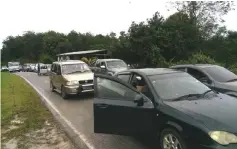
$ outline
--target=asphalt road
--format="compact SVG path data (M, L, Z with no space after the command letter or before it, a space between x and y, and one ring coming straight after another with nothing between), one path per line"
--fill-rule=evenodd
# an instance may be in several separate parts
M72 97L67 100L63 100L58 93L51 92L49 88L49 76L39 76L35 73L31 72L21 72L17 73L32 83L39 91L43 93L45 97L49 99L57 109L67 120L71 122L73 126L77 129L78 132L82 133L85 137L86 141L89 143L92 148L99 149L152 149L156 148L152 143L149 138L145 136L143 137L147 139L136 138L124 136L113 135L103 134L95 134L93 131L93 95L88 95L80 97L81 96Z

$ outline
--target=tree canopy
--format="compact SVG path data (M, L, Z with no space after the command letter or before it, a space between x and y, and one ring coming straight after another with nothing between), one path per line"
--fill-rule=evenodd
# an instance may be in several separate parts
M158 11L144 22L132 23L127 31L121 31L118 36L112 32L107 35L94 35L91 33L81 33L73 30L67 34L59 33L54 31L50 31L43 33L37 33L29 31L20 36L8 36L3 42L3 46L1 51L2 61L3 62L18 60L23 63L28 62L48 62L56 60L56 55L60 53L84 50L101 49L107 49L112 57L122 59L131 64L137 64L142 67L166 67L172 64L189 62L190 63L216 63L221 64L235 71L237 67L237 31L230 31L219 24L223 21L222 17L232 9L233 3L226 1L222 2L216 1L184 1L182 2L176 2L169 5L177 9L177 12L165 19Z

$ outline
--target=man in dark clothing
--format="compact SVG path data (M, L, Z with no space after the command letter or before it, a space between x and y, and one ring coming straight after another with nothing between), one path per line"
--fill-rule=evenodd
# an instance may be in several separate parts
M40 73L40 63L38 63L38 76Z

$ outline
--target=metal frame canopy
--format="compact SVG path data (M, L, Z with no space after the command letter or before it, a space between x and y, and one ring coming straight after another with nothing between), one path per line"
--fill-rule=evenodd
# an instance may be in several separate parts
M75 56L80 56L84 57L84 56L88 57L93 56L101 56L105 57L108 56L107 51L106 49L102 49L100 50L93 50L79 51L66 53L58 54L57 56L59 61L62 60L66 59L67 60L72 59L76 59L71 57Z

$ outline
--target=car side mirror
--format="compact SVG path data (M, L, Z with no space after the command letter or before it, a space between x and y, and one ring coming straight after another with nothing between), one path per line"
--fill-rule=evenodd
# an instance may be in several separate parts
M104 69L107 68L103 65L100 66L101 69Z
M136 105L139 106L143 106L144 104L144 99L142 95L141 94L137 94L134 100L134 103L138 104Z

